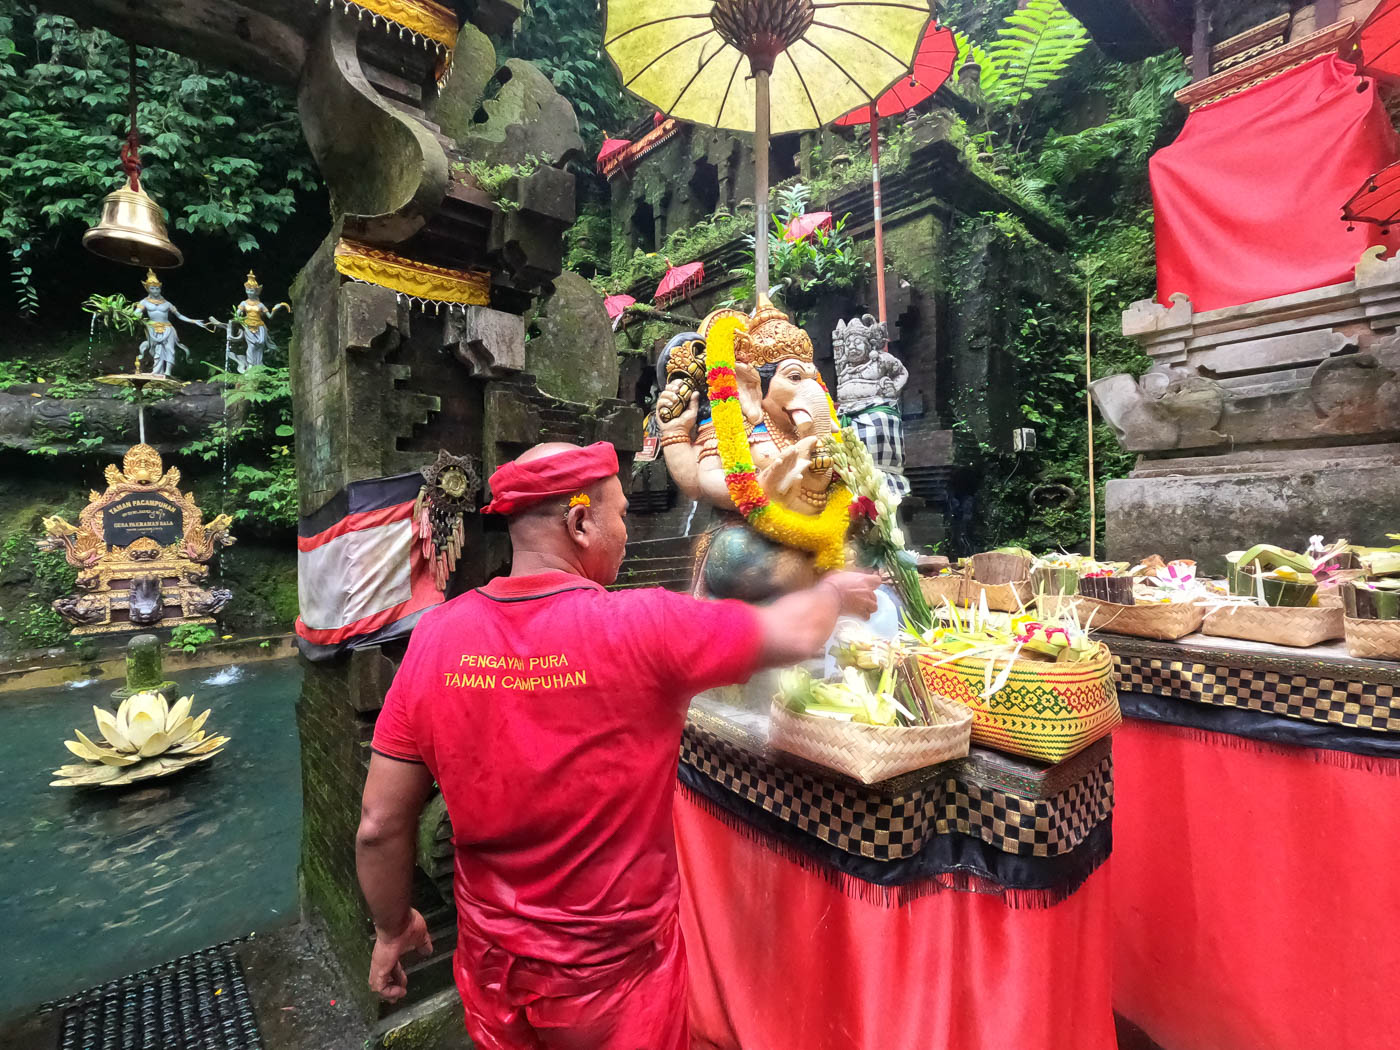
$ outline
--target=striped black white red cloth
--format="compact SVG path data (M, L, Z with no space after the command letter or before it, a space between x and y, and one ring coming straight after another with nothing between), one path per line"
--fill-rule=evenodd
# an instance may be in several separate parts
M436 587L431 566L422 554L422 543L414 541L412 512L423 478L419 472L351 483L318 510L300 520L298 528L298 568L299 616L295 625L300 650L310 659L325 659L345 650L378 644L407 634L424 611L444 601Z

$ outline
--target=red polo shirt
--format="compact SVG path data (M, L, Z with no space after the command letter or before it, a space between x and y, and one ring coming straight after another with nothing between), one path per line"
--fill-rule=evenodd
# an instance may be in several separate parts
M690 697L707 688L744 681L756 670L761 639L756 613L743 603L701 601L657 589L611 592L582 577L556 572L522 577L503 577L428 612L416 627L375 729L373 748L390 758L425 762L441 787L453 826L457 858L455 892L460 924L514 955L567 965L605 963L651 940L677 909L678 885L671 815L680 737Z

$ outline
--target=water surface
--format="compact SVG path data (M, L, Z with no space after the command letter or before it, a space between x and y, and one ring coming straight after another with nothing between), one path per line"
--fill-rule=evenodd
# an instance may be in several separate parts
M50 789L51 771L75 760L63 746L74 726L95 737L92 705L105 704L116 681L0 695L0 768L6 796L0 810L0 926L6 938L0 958L0 1017L230 938L269 929L295 918L301 814L299 748L294 710L301 670L294 659L245 666L243 673L211 676L208 669L176 674L181 692L194 691L196 712L213 709L205 729L233 738L222 754L188 771L121 789Z

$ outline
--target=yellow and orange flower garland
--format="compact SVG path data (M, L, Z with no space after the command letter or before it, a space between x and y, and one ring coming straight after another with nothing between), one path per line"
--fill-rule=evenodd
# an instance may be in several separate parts
M752 527L762 535L777 542L816 555L816 567L821 570L840 569L845 563L844 545L849 522L850 493L844 485L834 484L829 493L827 505L819 516L805 515L770 501L759 485L746 434L735 372L735 335L744 323L739 317L721 317L715 321L707 335L706 352L709 362L708 389L720 458L726 475L726 487L736 507Z

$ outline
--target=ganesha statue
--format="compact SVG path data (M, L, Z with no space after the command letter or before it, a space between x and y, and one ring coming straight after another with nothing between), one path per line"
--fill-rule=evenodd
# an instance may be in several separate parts
M763 296L750 316L734 310L719 310L706 317L699 332L673 338L658 363L660 446L668 471L684 495L728 512L726 523L707 535L697 559L695 591L705 595L760 601L811 583L819 571L844 566L851 494L834 478L830 444L836 425L834 406L814 362L811 339Z
M899 497L907 496L911 487L905 476L902 419L899 403L900 394L908 380L908 371L900 361L885 349L888 337L886 324L867 314L862 318L838 323L833 333L833 347L837 372L837 390L841 417L852 426Z

